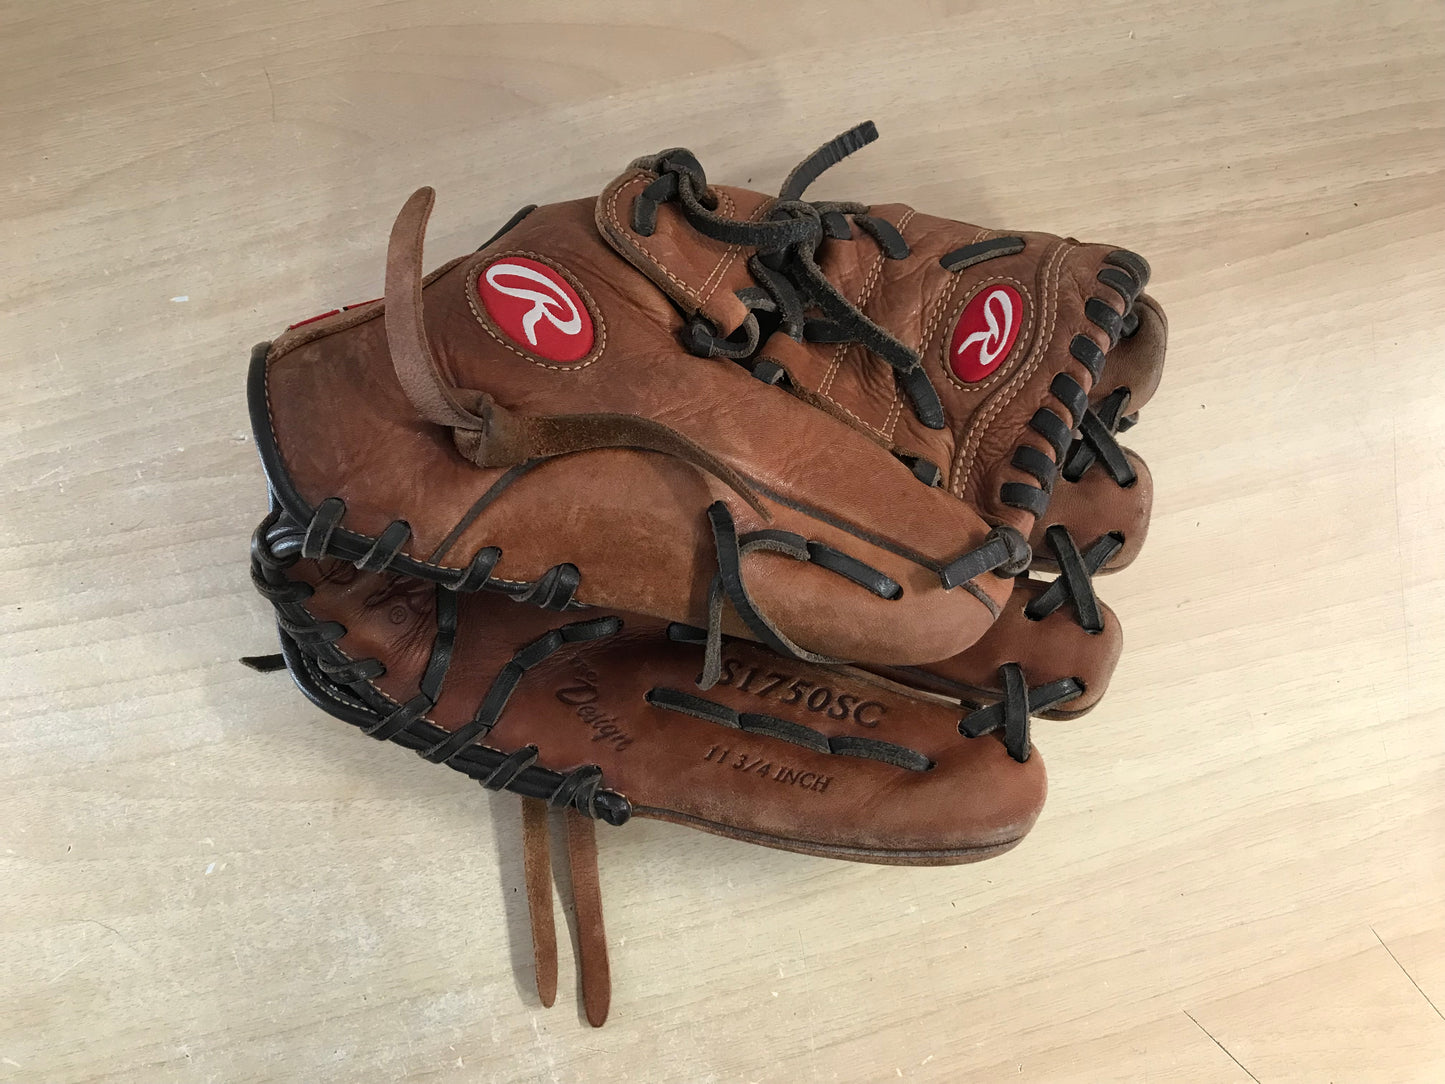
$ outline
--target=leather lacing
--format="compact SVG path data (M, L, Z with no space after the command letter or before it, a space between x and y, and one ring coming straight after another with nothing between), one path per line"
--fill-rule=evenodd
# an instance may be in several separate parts
M1051 525L1045 532L1046 543L1054 555L1059 574L1046 589L1025 606L1024 613L1029 620L1038 621L1051 614L1067 603L1072 606L1078 624L1089 634L1102 633L1104 626L1102 614L1094 588L1093 577L1123 546L1125 538L1118 532L1107 533L1081 552L1069 531L1061 525Z
M1122 489L1131 487L1137 482L1137 474L1117 440L1117 434L1129 430L1137 421L1137 414L1128 414L1131 392L1128 386L1120 385L1088 409L1078 423L1077 434L1062 462L1061 474L1068 482L1078 482L1097 462ZM1125 312L1119 323L1118 338L1131 339L1138 331L1140 321L1135 301L1149 279L1148 263L1134 253L1125 253L1124 266L1105 268L1098 273L1098 280L1117 291L1125 303Z
M1071 607L1076 621L1087 634L1100 634L1105 626L1092 579L1124 545L1124 536L1118 531L1107 532L1082 552L1066 527L1054 524L1045 531L1045 541L1054 556L1058 574L1049 586L1027 604L1023 612L1029 620L1040 621L1067 604ZM1076 483L1097 462L1122 489L1134 485L1138 476L1114 436L1136 424L1138 415L1126 415L1131 393L1127 386L1120 386L1084 412L1060 472L1067 482ZM1015 748L1027 749L1028 717L1076 699L1085 692L1085 682L1076 676L1031 689L1025 684L1020 664L1010 662L1000 669L1001 702L975 710L960 723L960 732L970 735L983 734L1003 726L1011 754ZM1098 279L1118 291L1127 306L1119 328L1121 338L1130 338L1138 331L1139 319L1134 303L1140 289L1134 284L1148 280L1148 266L1137 256L1137 264L1127 269L1105 268L1099 272ZM1022 466L1017 455L1014 466Z
M1081 552L1069 531L1062 525L1050 525L1044 536L1060 573L1046 589L1027 604L1023 612L1030 621L1042 620L1068 603L1080 627L1088 634L1100 634L1105 626L1092 579L1123 546L1124 536L1110 531ZM1001 701L972 710L959 724L960 733L976 737L1002 728L1006 747L1015 759L1027 759L1031 717L1081 697L1087 688L1082 678L1074 676L1031 688L1027 684L1020 663L1005 663L999 670ZM1050 439L1063 468L1057 472L1069 482L1078 482L1093 464L1100 463L1119 486L1126 488L1136 483L1136 474L1114 437L1133 425L1138 418L1125 416L1131 391L1122 385L1077 417L1077 435L1067 447L1062 439ZM1110 255L1125 265L1100 270L1098 280L1115 289L1125 301L1126 310L1111 338L1135 335L1140 322L1133 303L1148 280L1148 266L1140 257L1121 251ZM1044 491L1051 492L1055 479L1054 464L1031 448L1019 447L1012 464L1035 475ZM1066 436L1054 430L1053 438Z
M1010 465L1034 478L1036 484L1009 481L1000 486L1000 500L1008 506L1025 510L1037 518L1046 513L1058 475L1074 483L1098 458L1122 487L1134 484L1134 471L1112 436L1119 423L1117 411L1128 403L1128 389L1120 389L1096 408L1091 406L1087 392L1068 374L1058 373L1050 385L1050 394L1066 408L1068 421L1047 407L1041 407L1030 420L1030 427L1047 440L1054 453L1053 459L1025 444L1016 448ZM1138 318L1134 303L1149 281L1149 266L1143 258L1128 250L1114 250L1104 258L1107 265L1095 276L1099 282L1117 292L1125 307L1123 317L1099 296L1087 299L1083 315L1108 336L1109 350L1138 329ZM1081 332L1070 341L1070 355L1085 367L1096 387L1105 373L1107 352ZM1105 421L1102 408L1114 411Z
M998 670L1003 694L1000 702L973 710L958 723L958 731L967 738L975 738L1002 729L1005 747L1012 758L1021 763L1027 761L1032 749L1030 735L1031 717L1082 695L1085 690L1079 678L1065 678L1032 688L1027 685L1022 668L1018 663L1006 663Z
M830 737L802 725L763 714L741 712L690 693L664 688L655 688L645 694L650 704L748 732L764 734L820 751L879 760L910 771L930 771L934 764L926 755L894 743L849 736ZM1002 739L1009 756L1020 762L1026 762L1031 752L1030 717L1081 696L1086 688L1080 678L1068 678L1030 689L1024 681L1020 664L1007 662L1000 670L1000 685L1004 695L999 703L969 708L958 724L958 733L971 740L1002 729ZM708 631L675 622L668 627L668 638L683 643L704 644ZM1062 600L1049 606L1048 613L1062 604Z
M1125 415L1132 394L1127 386L1119 386L1086 413L1079 427L1079 435L1074 441L1065 459L1061 473L1068 482L1078 482L1097 462L1121 488L1131 488L1137 480L1137 474L1117 440L1117 434L1129 430L1137 421L1137 414Z
M346 504L333 496L316 505L302 532L301 556L315 560L335 556L370 572L398 571L423 577L462 594L485 589L505 593L514 599L559 612L582 607L574 597L582 579L576 566L566 562L553 567L533 582L498 581L491 576L503 553L498 546L480 548L465 568L451 570L437 564L474 517L465 517L424 564L401 555L412 534L406 521L393 521L375 538L342 530ZM803 649L784 634L755 606L741 573L742 557L755 550L768 550L810 563L849 580L884 600L900 599L904 588L880 570L832 546L788 531L764 530L738 535L728 505L718 500L706 512L714 533L719 569L709 589L709 636L699 688L711 688L719 674L724 599L731 604L754 637L783 655L821 664L841 661ZM1002 576L1014 576L1027 567L1031 553L1021 533L1003 524L992 529L982 545L935 569L943 586L948 590L991 570ZM483 508L490 501L490 493L477 503ZM511 480L505 477L493 488L504 487Z
M1081 552L1067 528L1054 524L1045 531L1045 541L1054 556L1059 572L1049 586L1026 604L1023 613L1028 620L1040 621L1069 604L1079 625L1087 634L1096 635L1104 631L1104 620L1092 578L1122 547L1125 539L1117 532L1107 533ZM1088 690L1083 678L1076 676L1060 679L1033 688L1027 685L1021 664L1010 661L999 668L1000 702L976 708L963 717L958 728L964 736L975 737L1001 729L1010 755L1021 761L1028 759L1030 718L1076 699Z
M849 580L882 599L900 599L904 588L884 573L857 558L824 543L782 530L760 530L739 536L727 504L717 500L706 512L714 534L719 570L709 589L709 634L699 688L711 688L720 673L724 600L731 604L755 638L785 656L822 664L842 661L809 651L793 642L762 613L751 598L741 572L743 556L764 549L810 563ZM554 566L533 582L496 581L491 574L503 555L499 546L479 549L465 568L453 570L436 565L462 530L460 523L424 566L401 556L412 532L406 521L393 521L375 538L343 531L340 526L347 510L344 500L331 496L317 505L301 531L300 556L313 560L334 557L352 562L359 570L380 573L405 562L404 574L419 574L457 593L493 590L546 609L561 611L583 607L574 597L581 580L579 569L569 562ZM946 590L991 570L1008 577L1026 569L1031 555L1026 541L1017 530L1002 524L992 529L983 544L936 569Z
M419 567L427 578L457 592L467 593L486 589L506 593L515 600L527 602L545 609L564 611L576 606L574 595L580 583L580 572L571 562L553 566L531 583L493 580L492 572L504 553L499 547L485 547L477 551L464 569L446 569L434 563L442 558L459 531L455 529L432 556L431 563L421 566L409 561L405 573L416 574ZM360 571L385 572L400 562L402 551L411 538L411 527L403 520L392 521L375 539L338 531L347 509L343 499L331 496L317 505L306 525L301 544L301 556L313 560L336 557L351 561ZM368 546L359 556L355 552L358 546Z
M762 735L827 754L875 760L909 771L918 772L931 770L935 765L925 754L898 744L854 735L829 735L805 725L766 714L742 712L682 690L657 687L645 693L647 702L657 707L749 733ZM685 626L674 626L682 632L669 628L669 638L688 643L688 635L697 631Z
M564 645L614 635L622 628L616 617L574 622L552 631L522 648L498 673L468 725L449 733L425 720L424 715L434 707L452 660L456 631L458 592L438 584L435 590L436 633L416 697L399 706L378 692L370 683L386 672L384 664L373 658L353 658L335 646L348 632L340 622L318 620L301 604L315 593L311 584L289 578L286 571L302 558L307 531L277 511L271 512L253 534L251 553L252 583L275 607L283 648L281 655L249 657L246 664L260 670L290 669L311 699L379 740L394 740L429 760L465 773L491 790L509 790L616 824L625 823L632 811L624 796L601 788L601 771L593 764L561 774L536 766L537 748L530 745L509 754L478 744L494 728L523 675Z
M718 214L701 164L691 152L677 147L633 164L659 174L633 201L633 229L647 237L655 231L658 204L675 201L691 226L708 238L754 250L747 264L758 285L740 291L737 296L752 310L739 331L726 339L700 314L691 318L684 342L695 354L743 359L752 356L760 341L759 312L768 313L782 332L799 341L859 343L893 368L899 384L919 420L932 430L946 427L942 404L917 352L868 317L837 290L817 264L817 255L824 239L851 239L850 222L876 239L886 259L900 260L910 256L909 246L893 224L869 214L865 204L839 201L804 201L801 197L808 186L829 168L879 137L873 122L864 122L823 145L802 161L787 178L764 221L738 221ZM815 309L821 315L809 318L808 312Z

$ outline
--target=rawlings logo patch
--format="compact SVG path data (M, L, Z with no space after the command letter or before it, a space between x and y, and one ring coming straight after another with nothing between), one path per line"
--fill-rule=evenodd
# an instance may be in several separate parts
M993 373L1007 357L1015 342L1022 322L1023 300L1018 290L1006 284L1000 284L980 292L971 299L960 315L952 336L949 354L949 365L955 376L967 383L980 382Z
M592 317L575 288L554 268L530 258L514 255L500 258L486 267L477 278L477 291L483 307L501 332L524 350L554 362L574 362L583 358L593 349L594 329Z

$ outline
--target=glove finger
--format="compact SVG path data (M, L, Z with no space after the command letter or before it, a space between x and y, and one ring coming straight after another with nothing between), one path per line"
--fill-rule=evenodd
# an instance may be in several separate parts
M1128 388L1129 400L1125 413L1131 415L1146 405L1156 392L1161 378L1167 349L1168 325L1162 306L1149 294L1140 294L1134 302L1133 311L1139 322L1131 334L1123 335L1108 357L1102 378L1095 385L1090 397L1096 404L1118 388Z
M888 864L954 864L988 857L1016 845L1039 815L1046 787L1042 761L1024 742L1023 763L1011 758L1000 731L969 739L960 734L958 707L855 669L785 661L750 641L726 641L722 681L704 695L694 685L703 657L698 645L670 638L667 624L639 616L551 614L490 595L456 596L434 585L301 561L288 574L313 586L314 594L286 610L293 672L323 708L484 781L618 823L632 815L668 820L725 836L803 853ZM348 684L325 678L329 666L349 680L371 658L385 665ZM455 635L439 635L455 602ZM442 655L448 661L438 695L436 675Z
M868 317L901 341L919 344L920 368L937 390L944 424L930 428L901 403L893 373L859 343L797 342L780 332L763 345L762 358L786 371L788 381L810 402L881 434L902 455L939 469L942 487L993 522L1004 522L1026 533L1046 506L1053 475L1086 408L1095 372L1107 371L1107 357L1119 332L1125 306L1124 297L1096 278L1104 270L1133 281L1117 263L1141 266L1137 256L1103 245L1083 245L1038 232L998 236L979 227L916 213L900 204L870 207L869 220L890 223L906 241L907 255L886 259L860 229L852 239L826 241L818 265L841 295L866 305Z
M1063 526L1082 549L1111 532L1122 539L1123 544L1097 571L1101 574L1115 572L1129 565L1137 556L1147 536L1154 496L1152 475L1143 458L1130 449L1122 448L1133 482L1122 487L1103 469L1089 469L1077 481L1059 480L1054 489L1047 512L1037 520L1030 537L1033 556L1031 567L1052 572L1059 570L1056 556L1047 543L1047 531L1054 526Z
M978 643L956 657L920 667L884 668L879 672L900 681L959 700L966 708L977 709L999 703L1006 694L1001 670L1010 663L1019 666L1029 690L1056 687L1056 693L1071 694L1034 714L1055 719L1075 718L1092 709L1104 695L1120 657L1123 639L1117 616L1103 601L1093 600L1099 619L1095 633L1081 626L1079 608L1057 587L1051 596L1051 582L1023 576L998 621ZM1077 690L1065 687L1070 682L1076 683Z

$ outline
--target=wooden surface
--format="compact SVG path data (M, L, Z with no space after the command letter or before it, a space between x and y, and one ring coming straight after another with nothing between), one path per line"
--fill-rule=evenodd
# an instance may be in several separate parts
M974 1081L1445 1081L1445 182L1445 6L1434 2L1095 2L693 6L636 0L608 4L7 2L0 6L0 223L5 503L0 539L0 1081ZM518 803L368 741L307 705L285 677L246 672L234 660L275 644L270 610L247 582L247 539L265 498L243 404L247 348L300 317L380 292L385 232L404 195L421 182L441 192L429 250L437 260L475 245L518 206L596 191L633 156L684 143L722 180L773 189L803 153L864 116L878 121L884 140L826 176L819 194L895 200L980 223L1050 229L1145 252L1173 327L1166 383L1130 439L1152 464L1158 491L1152 536L1137 566L1101 585L1126 626L1127 650L1108 699L1085 720L1036 727L1053 793L1034 835L1009 856L971 868L883 869L780 854L653 823L599 833L615 985L612 1021L599 1032L580 1021L566 945L558 1007L537 1007L522 903Z

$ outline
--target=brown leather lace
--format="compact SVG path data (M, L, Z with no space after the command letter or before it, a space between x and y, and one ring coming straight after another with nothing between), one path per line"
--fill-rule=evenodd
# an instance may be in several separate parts
M608 1016L611 993L610 968L602 910L594 820L570 810L565 815L571 889L575 910L578 944L577 960L585 1012L591 1026L601 1027ZM523 799L523 856L538 995L544 1007L551 1007L555 1001L558 971L557 944L553 908L548 807L538 799Z

